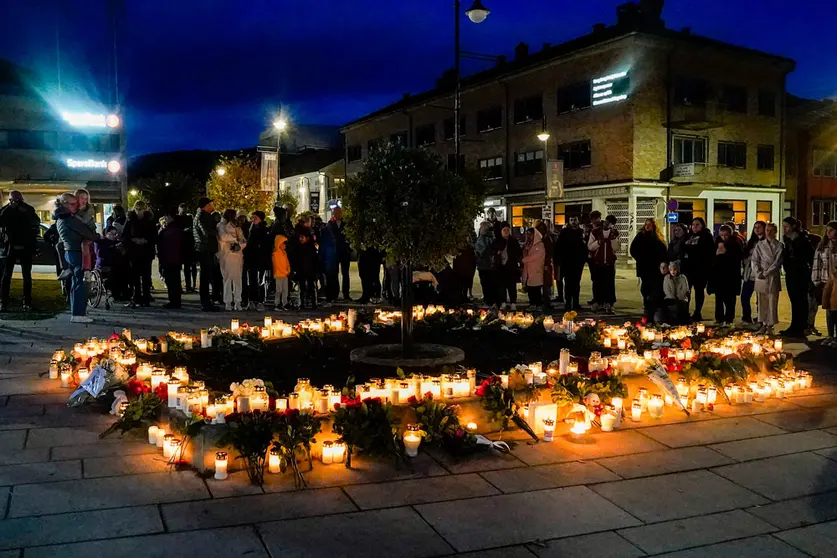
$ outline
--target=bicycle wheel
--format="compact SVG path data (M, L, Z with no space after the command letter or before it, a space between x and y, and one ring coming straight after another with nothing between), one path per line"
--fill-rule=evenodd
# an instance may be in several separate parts
M104 287L101 276L98 270L92 270L92 271L85 273L85 279L87 294L88 305L92 308L96 308L100 304L104 291Z

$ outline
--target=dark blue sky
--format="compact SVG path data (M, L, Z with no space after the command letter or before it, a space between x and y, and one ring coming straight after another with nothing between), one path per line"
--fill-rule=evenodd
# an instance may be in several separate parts
M129 154L192 148L226 149L255 145L259 132L281 106L296 123L342 124L398 98L404 93L425 90L445 68L452 66L452 0L125 0L119 39L119 94L125 108ZM662 14L670 28L692 27L694 33L790 57L798 62L787 86L792 93L819 98L837 95L837 23L834 0L668 0ZM106 0L0 0L0 56L38 70L47 80L56 81L56 28L60 37L63 100L107 99L111 56ZM588 32L594 22L615 23L615 6L625 0L484 0L492 15L478 26L463 19L463 49L510 55L516 43L526 40L535 51L545 42L558 43ZM481 63L468 61L464 70L476 71ZM44 87L51 99L55 90Z

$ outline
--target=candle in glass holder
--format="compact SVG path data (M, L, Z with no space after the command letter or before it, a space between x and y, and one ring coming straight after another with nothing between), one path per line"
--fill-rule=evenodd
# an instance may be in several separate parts
M648 402L647 405L649 414L651 418L657 419L661 417L663 412L663 408L664 402L662 396L658 394L654 394Z
M135 344L136 349L141 352L146 352L148 351L149 343L146 339L137 339L134 344Z
M782 351L783 349L783 340L781 339L775 339L774 342L774 350L777 351Z
M211 348L211 339L208 330L204 329L200 329L200 336L201 348Z
M228 475L227 470L228 460L228 456L227 452L220 451L215 453L215 471L214 478L217 480L223 480L227 479Z
M176 378L171 378L167 384L167 406L170 408L177 408L177 400L178 390L180 387L180 381Z
M182 440L174 438L176 439L171 440L169 445L170 447L170 453L169 458L170 462L176 462L182 458Z
M569 375L576 375L578 374L579 366L578 362L570 362L567 369Z
M601 426L601 430L604 432L609 432L613 430L616 423L616 415L611 412L606 412L601 414L600 418Z
M166 431L162 428L158 428L156 433L156 437L155 444L157 448L164 448L165 442Z
M240 324L238 319L232 319L231 322L231 326L230 328L232 333L239 333L240 331Z
M149 426L147 431L148 439L148 444L156 445L157 435L159 428L155 425Z
M89 378L90 373L89 369L85 368L79 368L77 372L80 385L82 383Z
M187 367L179 366L174 368L174 371L172 375L173 378L177 378L182 384L187 384L189 381L189 375L186 368Z
M268 472L272 474L276 474L281 473L281 458L279 450L276 448L272 448L269 450L268 467Z
M707 402L709 405L713 405L716 403L717 395L717 388L714 386L709 386L707 389Z
M157 369L159 370L152 370L150 377L152 391L156 390L157 387L165 381L165 371Z
M693 349L685 349L684 354L685 360L689 361L693 361L695 357L695 354Z
M420 428L418 424L408 424L403 437L406 455L410 457L416 457L421 441L421 436L419 432Z
M698 323L696 326L696 333L701 334L703 334L705 331L705 324L701 323Z
M802 376L804 380L805 389L806 388L812 388L813 378L811 374L807 372L804 372Z
M641 401L638 399L634 399L632 403L631 411L632 411L631 415L632 421L636 422L640 421L643 406Z
M265 316L264 319L264 327L269 329L272 328L273 322L272 317L270 316Z
M322 454L321 459L323 464L330 464L334 462L334 456L335 446L334 442L326 440L322 444Z
M549 442L553 441L554 434L555 428L555 421L551 418L543 418L543 429L544 427L543 436L543 442Z
M587 432L587 427L585 423L580 421L576 421L570 429L571 436L575 439L581 439Z
M646 412L648 408L648 404L649 396L648 389L644 387L640 387L638 391L638 398L642 406L642 412Z
M300 409L300 395L298 392L294 392L288 395L288 409Z
M172 454L172 442L177 438L172 434L164 434L163 439L163 458L171 458Z
M627 346L626 340L623 338L619 338L617 342L617 348L620 350L625 350Z
M334 442L333 453L333 463L343 463L346 458L347 447L342 437Z
M603 347L606 348L611 348L612 346L612 341L610 337L605 337L603 340Z
M161 338L159 342L160 350L161 353L167 353L168 351L168 342L166 338L164 337L165 338Z

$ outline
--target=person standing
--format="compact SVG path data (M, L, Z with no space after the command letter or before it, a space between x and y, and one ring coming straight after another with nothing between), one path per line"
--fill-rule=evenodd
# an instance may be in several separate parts
M554 243L552 235L547 224L541 220L536 220L534 228L541 234L543 246L545 251L543 281L542 290L543 310L545 313L551 311L551 300L553 281L553 263Z
M473 232L471 232L470 237L464 240L458 249L457 254L453 261L452 267L456 281L457 297L459 304L465 304L471 301L471 294L476 267L476 257L473 240Z
M200 278L199 291L202 310L206 312L216 312L220 309L213 304L210 292L210 287L214 282L214 271L217 259L218 248L217 225L213 216L215 209L211 199L202 196L198 203L198 208L193 221L193 235L195 251L200 269Z
M133 290L133 298L125 307L134 308L138 306L150 307L151 297L152 265L154 259L157 233L157 226L152 213L147 207L144 201L140 200L135 203L133 210L128 213L127 221L122 235L123 243L130 261Z
M584 237L584 231L579 225L579 218L574 216L569 218L568 223L560 232L557 240L554 260L556 268L560 268L560 273L564 280L565 291L564 295L566 311L581 310L580 297L580 282L584 267L588 259L589 253Z
M660 272L660 264L667 260L667 247L661 232L654 219L648 218L645 222L643 228L636 236L630 246L630 254L636 262L636 274L641 282L641 292L646 319L652 322L659 300L657 293L663 291L661 282L663 278Z
M337 239L335 235L335 228L330 225L330 221L327 223L323 223L319 226L317 231L319 266L321 272L320 277L325 277L324 282L321 280L326 303L330 304L336 301L340 293L339 274L339 259L337 253Z
M289 301L289 278L291 271L291 267L287 252L287 246L288 240L286 236L280 233L274 237L274 246L271 257L272 261L272 270L275 283L274 306L274 310L279 311L288 309Z
M265 218L265 213L258 210L252 213L246 246L243 250L244 258L244 265L247 276L248 298L249 304L247 309L263 311L265 301L267 280L265 276L266 271L271 268L270 261L272 250L271 241Z
M808 292L812 285L811 276L812 272L813 252L810 242L800 227L798 220L792 217L788 217L783 220L784 241L783 258L783 265L785 272L786 287L791 305L792 318L790 326L781 332L781 335L795 337L803 337L808 324L809 307L808 302Z
M674 261L684 262L686 258L686 242L688 239L689 235L687 226L681 223L675 223L672 227L672 239L669 241L667 251L667 261L671 262Z
M760 333L773 334L773 330L778 322L778 307L779 293L781 289L781 269L784 249L784 245L777 240L778 228L773 222L762 227L765 236L755 244L750 257L751 274L754 282L754 290L757 294L758 314L758 321L761 325Z
M7 205L0 209L0 258L3 262L0 278L0 312L6 311L9 306L11 281L15 265L20 265L23 281L23 311L32 310L32 277L31 273L33 257L36 251L40 225L40 221L33 207L25 203L22 193L13 189L9 194L9 200Z
M338 286L337 275L341 275L340 287L342 287L342 294L345 302L351 302L350 291L350 275L351 249L345 234L345 223L343 219L343 208L337 207L332 210L332 216L328 223L329 232L333 235L336 249L336 265L331 271L331 275L327 274L327 285L330 284L334 285L334 292L329 287L329 294L333 295L333 299L337 299Z
M293 251L293 258L291 262L291 267L297 278L300 288L300 309L309 308L313 310L317 309L316 275L318 254L317 254L316 239L312 229L313 223L311 217L305 217L300 219L294 230L296 245Z
M127 219L127 215L125 209L121 204L113 204L112 211L106 222L106 228L114 227L118 233L121 237Z
M522 262L523 264L523 273L522 278L523 284L527 292L531 309L535 307L539 307L543 305L542 289L543 285L545 257L545 249L540 231L534 228L529 228L526 233L526 240L524 245Z
M168 301L162 308L169 309L180 309L182 300L181 269L184 257L184 233L182 227L182 222L177 221L179 216L172 213L165 215L165 224L158 234L157 243L158 258L167 289Z
M739 294L741 289L741 273L742 251L741 244L731 228L727 225L721 225L709 282L709 288L715 295L715 321L720 325L724 326L731 325L734 321L735 316L736 298Z
M521 273L522 249L517 239L513 237L510 226L503 226L500 238L494 240L490 251L493 255L495 261L494 280L496 287L495 291L496 303L500 306L507 304L510 310L516 311L517 293L517 285L521 279ZM488 230L492 236L494 231Z
M56 223L58 234L64 249L64 255L71 273L70 303L71 307L71 323L91 323L93 319L86 316L87 299L84 281L84 271L82 263L82 242L86 240L93 241L99 236L75 216L78 210L78 200L74 194L67 192L57 197L53 219Z
M183 236L181 245L182 249L183 273L185 281L185 290L188 294L196 292L197 280L197 263L195 255L194 244L193 225L194 217L188 212L188 208L185 203L181 203L178 207L178 211L175 224L182 232Z
M498 238L494 234L493 225L488 221L484 221L480 224L479 233L474 247L476 258L476 265L483 294L484 304L490 307L504 301L498 300L499 288L496 273L493 247L494 241ZM502 230L499 238L503 238ZM501 298L505 299L505 295Z
M758 221L754 224L751 236L744 247L743 254L743 269L741 298L742 312L742 323L747 324L753 324L751 298L755 288L755 274L753 273L752 258L756 245L765 238L765 231L766 223L763 221Z
M591 255L591 276L594 277L593 284L594 291L593 295L594 303L593 310L597 312L602 311L607 314L615 314L613 307L616 301L615 284L615 274L616 254L619 250L619 233L615 226L615 218L609 215L606 220L602 221L599 213L593 224L588 243L588 249Z
M697 217L692 222L692 234L685 242L685 259L682 263L684 272L694 292L695 309L692 317L692 321L703 321L702 310L705 300L705 295L708 273L711 268L716 251L715 241L712 235L707 229L703 218Z
M370 303L375 304L379 301L381 294L381 285L380 274L382 262L381 252L377 248L369 247L361 250L358 256L358 269L361 281L362 289L362 294L359 303L364 304Z
M826 314L827 335L822 345L834 348L837 347L837 292L835 288L835 279L837 279L837 221L831 221L826 226L826 230L816 250L813 262L812 277L815 292L820 295L819 299Z
M218 246L218 257L223 284L223 300L226 311L242 311L242 279L244 263L243 251L247 244L244 233L238 223L236 209L225 209L221 220L217 225L216 230Z

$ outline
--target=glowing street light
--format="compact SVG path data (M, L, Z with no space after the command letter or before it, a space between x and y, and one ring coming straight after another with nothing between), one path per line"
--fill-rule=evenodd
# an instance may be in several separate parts
M121 169L121 163L117 160L112 160L107 163L107 169L110 173L114 174L118 173Z
M107 126L111 128L115 128L119 126L121 122L121 120L118 115L114 114L109 114L106 118L105 122Z
M550 139L550 135L548 132L544 131L537 135L537 137L540 141L545 142L549 139Z
M480 0L475 0L472 6L468 11L467 9L465 13L470 20L474 23L480 23L485 20L490 13L490 11L483 6Z
M287 122L286 120L282 118L277 118L279 119L274 120L273 124L274 128L280 131L281 131L285 130L287 126Z
M220 176L224 176L226 172L226 171L224 167L218 167L216 170L216 174Z
M131 189L129 192L130 195L133 196L137 196L138 194L138 190L134 189Z

